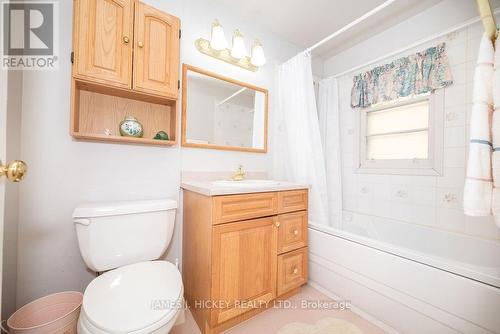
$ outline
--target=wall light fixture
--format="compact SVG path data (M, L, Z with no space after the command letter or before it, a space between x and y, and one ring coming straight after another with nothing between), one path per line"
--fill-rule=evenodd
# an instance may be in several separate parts
M211 39L209 40L202 38L196 39L195 44L196 48L202 53L226 62L243 68L255 72L266 63L263 46L257 39L252 48L252 53L251 57L247 55L247 51L243 37L241 33L238 29L234 31L232 38L232 48L228 49L228 44L226 40L223 28L217 19L213 21L211 32Z

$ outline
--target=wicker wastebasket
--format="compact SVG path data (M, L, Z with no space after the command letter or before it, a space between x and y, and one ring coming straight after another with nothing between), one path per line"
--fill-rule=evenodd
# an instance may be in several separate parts
M69 291L67 292L55 293L36 300L24 306L18 310L8 319L7 324L9 330L9 334L76 334L77 323L83 298L83 295L79 292Z

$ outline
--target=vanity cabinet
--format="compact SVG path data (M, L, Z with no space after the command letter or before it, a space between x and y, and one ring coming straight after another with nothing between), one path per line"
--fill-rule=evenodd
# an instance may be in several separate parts
M307 256L308 189L244 194L209 196L183 189L183 275L185 296L195 320L204 334L219 333L249 318L268 307L277 299L284 299L297 292L300 287L308 281Z

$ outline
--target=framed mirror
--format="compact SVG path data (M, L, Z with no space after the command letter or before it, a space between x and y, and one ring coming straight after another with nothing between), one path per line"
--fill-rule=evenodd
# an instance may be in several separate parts
M268 105L268 91L264 89L229 78L189 65L183 64L182 116L182 146L189 147L264 153L267 152Z

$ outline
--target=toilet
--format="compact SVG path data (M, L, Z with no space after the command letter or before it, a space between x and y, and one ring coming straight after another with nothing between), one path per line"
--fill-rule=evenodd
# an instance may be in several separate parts
M83 334L125 333L143 334L150 333L158 334L169 333L183 307L183 287L181 275L176 266L169 262L158 260L168 247L173 234L177 204L174 200L149 200L86 204L78 206L74 211L73 216L81 255L88 268L101 274L90 283L85 291L78 326L78 333Z

